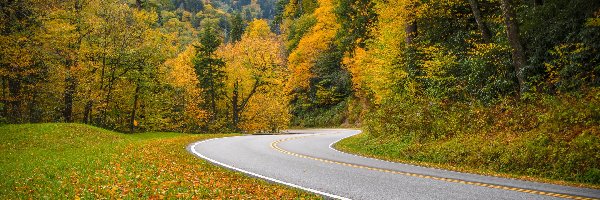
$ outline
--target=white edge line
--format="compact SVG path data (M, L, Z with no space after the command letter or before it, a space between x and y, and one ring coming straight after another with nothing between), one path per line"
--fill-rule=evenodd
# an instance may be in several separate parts
M256 177L277 183L285 185L303 190L314 193L331 198L339 199L344 200L351 200L351 199L332 194L305 187L300 186L295 184L286 182L273 178L262 175L244 170L215 160L207 157L208 156L203 155L196 151L195 147L199 144L210 141L215 140L221 138L212 138L214 139L205 140L193 143L189 147L189 151L199 157L221 166L237 171ZM241 135L236 137L242 137Z
M366 159L383 162L395 164L398 164L410 166L422 168L439 170L444 171L452 172L462 174L478 175L498 178L502 178L504 177L499 177L487 175L476 174L457 171L450 170L446 169L433 167L429 167L412 164L407 163L384 160L371 157L368 157L350 153L341 151L333 147L334 145L342 140L356 135L361 133L363 132L359 130L359 132L343 138L341 138L329 144L329 149L333 150L333 151L352 156L360 158ZM511 178L503 178L506 179L510 179L520 181L524 181L519 179Z
M390 161L382 160L374 158L367 157L358 155L345 152L343 152L334 148L333 149L333 144L334 145L342 140L356 135L362 133L362 131L358 130L358 132L353 134L346 137L341 138L333 142L328 145L328 148L336 152L352 156L361 158L365 158L367 159L381 161L391 163L395 163ZM396 163L398 164L405 164L403 163Z
M461 174L465 174L483 176L497 178L508 179L518 181L532 182L515 178L503 177L496 176L490 175L477 174L473 173L463 172L451 170L440 168L434 167L430 167L418 165L408 163L398 162L380 159L369 157L364 156L350 153L341 151L333 147L334 145L342 140L356 135L362 133L361 129L359 132L343 138L341 138L329 144L329 149L333 150L333 151L352 156L360 158L366 159L383 162L395 164L399 164L409 166L428 169L433 169L443 171L456 173ZM540 183L538 182L533 182L534 183Z

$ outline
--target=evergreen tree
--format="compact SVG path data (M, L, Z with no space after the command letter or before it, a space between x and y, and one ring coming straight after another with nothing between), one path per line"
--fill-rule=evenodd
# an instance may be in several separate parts
M214 53L221 43L221 41L214 30L210 28L206 28L200 38L201 45L197 47L197 54L193 61L194 66L199 83L199 87L202 91L202 96L205 101L202 103L201 107L208 111L210 116L211 122L217 119L218 112L217 103L224 94L224 86L225 73L223 70L225 64L222 59L218 58Z
M230 42L236 43L234 42L240 41L244 32L244 22L239 12L237 12L233 17L231 21L231 23Z

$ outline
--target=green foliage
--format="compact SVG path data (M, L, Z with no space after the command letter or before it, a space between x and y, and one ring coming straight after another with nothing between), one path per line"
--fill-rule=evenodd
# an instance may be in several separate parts
M316 67L312 68L311 71L315 76L309 80L309 86L307 90L294 92L295 99L291 100L292 112L294 117L292 125L297 126L305 125L310 127L327 126L329 127L339 125L345 122L347 105L347 101L351 94L351 81L349 73L341 66L340 61L343 53L336 49L331 49L329 52L323 53L317 61Z
M230 38L230 42L234 42L240 41L244 32L244 22L240 14L238 13L236 13L231 20L231 31L229 36Z
M469 57L460 61L460 65L464 66L468 66L460 71L458 75L463 77L459 80L467 87L461 88L465 90L468 99L473 98L485 103L491 103L502 97L512 95L517 89L516 77L509 60L510 55L509 54L506 46L493 44L476 44L475 47L468 52Z
M338 22L341 26L341 28L337 36L340 49L345 52L350 51L357 47L364 48L367 40L371 38L370 32L377 19L377 14L374 9L375 2L369 0L338 0L335 11Z
M200 37L199 41L201 45L198 48L198 53L199 53L204 56L209 56L213 54L221 44L221 40L212 28L207 28L206 30L205 28L203 33Z
M300 40L316 23L317 22L316 18L312 15L303 15L293 22L290 27L288 35L287 34L286 47L287 51L290 52L297 47Z
M319 6L318 1L316 0L285 0L281 3L285 2L286 3L283 15L294 19L301 17L302 15L309 14L313 13Z
M316 107L312 107L309 109L301 109L297 108L293 110L293 117L291 123L290 121L291 126L302 127L336 127L346 123L347 122L348 114L346 113L348 109L348 101L342 101L335 105L328 107L320 108Z
M596 1L577 0L573 1L551 0L537 6L527 5L520 11L523 18L522 29L530 64L526 72L533 85L551 91L557 90L566 91L574 91L581 87L592 86L598 86L598 67L600 62L596 48L599 43L600 34L598 34L599 26L584 25L588 19L598 18L598 11L600 3Z

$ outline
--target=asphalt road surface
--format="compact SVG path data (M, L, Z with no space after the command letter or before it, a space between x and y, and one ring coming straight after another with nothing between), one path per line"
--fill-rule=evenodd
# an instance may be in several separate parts
M463 173L390 162L357 156L341 152L331 148L331 144L360 132L356 130L330 129L316 129L314 130L295 130L289 131L298 134L276 135L258 135L231 137L200 141L189 146L188 150L194 154L218 165L256 177L298 188L322 195L327 198L344 199L562 199L600 199L600 190L563 186Z

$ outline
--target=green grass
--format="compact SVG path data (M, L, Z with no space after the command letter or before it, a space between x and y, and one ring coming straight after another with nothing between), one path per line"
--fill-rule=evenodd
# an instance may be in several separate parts
M31 199L84 198L88 199L105 198L200 198L204 199L225 198L247 199L266 198L284 199L305 198L318 198L317 196L283 186L272 184L215 166L188 153L184 148L194 141L232 135L218 134L195 135L174 133L159 133L121 134L90 126L78 124L25 124L23 125L7 125L0 128L0 199Z

